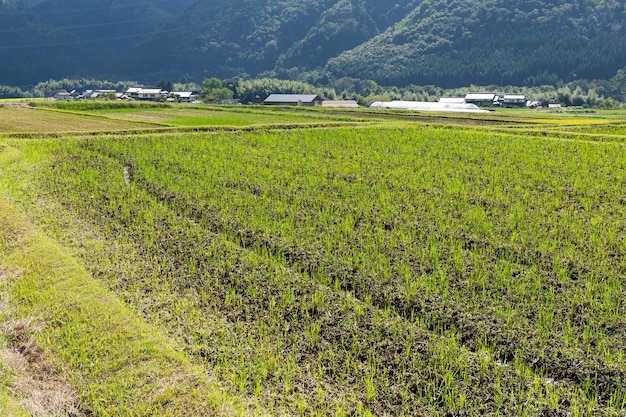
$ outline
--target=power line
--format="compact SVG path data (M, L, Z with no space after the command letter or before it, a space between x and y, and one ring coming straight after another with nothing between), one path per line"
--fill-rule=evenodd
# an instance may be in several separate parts
M128 4L104 7L78 8L67 10L38 10L40 5L32 6L25 11L11 12L6 12L2 15L12 17L19 16L29 16L35 14L39 16L44 15L60 15L58 14L66 15L74 13L96 12L108 10L115 11L132 8L143 8L146 6L154 6L154 1L146 1L142 2L138 1L134 1Z
M0 30L0 34L7 36L19 33L32 33L53 30L57 31L101 27L123 24L139 23L158 20L182 18L189 15L189 11L139 19L130 19L69 26L55 26L51 28L47 26L33 29L25 29L23 28L11 30ZM103 42L135 38L163 33L170 33L189 29L182 27L173 29L162 30L105 38L100 37L95 39L58 42L43 44L7 45L0 46L0 50L6 50L28 48L46 47L67 46L91 43ZM200 12L211 9L213 7L206 7L192 10L194 15ZM82 9L79 11L87 11L110 10L112 8L94 8L90 9ZM137 2L133 5L127 7L137 7Z
M87 28L109 26L119 24L133 23L150 21L155 20L160 20L167 17L177 17L180 15L171 15L163 17L157 17L138 19L121 20L81 25L69 26L55 26L54 29L57 30L65 30ZM50 30L49 26L42 27L33 29L30 29L0 30L0 34L8 34L15 33L32 32Z
M162 30L115 37L81 40L62 42L43 44L18 45L6 46L0 46L0 50L35 48L40 48L75 45L82 44L104 42L142 37L146 37L157 34L178 32L179 31L187 30L187 28L174 28L176 29Z
M57 30L68 30L90 28L110 26L114 25L147 22L157 20L181 18L190 15L189 11L182 11L184 12L164 14L158 16L135 19L118 20L68 26L54 25L54 27L44 26L36 28L22 28L7 30L0 30L0 34L6 35L29 32L34 33L52 29ZM98 8L74 10L68 12L88 12L108 10L116 10L122 6L111 8ZM200 12L212 9L211 6L192 10L194 15ZM31 15L35 14L38 16L43 13L31 11L32 12L22 14L27 15ZM54 11L49 14L56 13L68 14L65 11ZM5 49L10 48L18 48L22 46L10 46L6 47L0 47ZM136 3L125 7L130 7L137 8L138 4ZM6 14L0 14L0 18L6 18ZM11 17L11 14L7 14L9 18Z

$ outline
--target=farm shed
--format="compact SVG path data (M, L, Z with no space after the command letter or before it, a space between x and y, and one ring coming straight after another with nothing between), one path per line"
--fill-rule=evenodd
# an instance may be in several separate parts
M494 93L468 93L464 98L466 103L470 103L479 106L491 106L499 104L499 96Z
M57 100L60 101L64 101L71 100L72 98L71 94L68 92L64 90L57 92L54 97L56 101Z
M299 106L317 106L321 104L321 100L319 96L312 94L272 94L266 98L263 103L267 105L276 105Z

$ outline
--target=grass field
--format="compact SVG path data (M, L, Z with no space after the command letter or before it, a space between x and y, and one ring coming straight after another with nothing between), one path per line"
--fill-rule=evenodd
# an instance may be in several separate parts
M51 133L55 134L85 132L92 132L118 130L137 130L157 127L151 124L132 121L112 120L102 117L67 113L32 107L22 103L11 103L0 106L0 131L4 134L44 134Z
M516 416L626 416L626 138L624 113L549 114L526 111L466 115L247 107L228 108L171 106L162 108L121 108L29 109L27 114L51 117L45 125L24 116L30 137L21 139L9 123L0 137L0 275L3 291L4 349L21 355L30 366L21 369L0 357L0 405L34 416L34 391L18 383L41 363L58 384L38 389L68 392L59 414L93 415ZM15 108L0 107L0 120L10 120ZM134 130L132 123L157 127ZM72 119L74 134L62 125Z

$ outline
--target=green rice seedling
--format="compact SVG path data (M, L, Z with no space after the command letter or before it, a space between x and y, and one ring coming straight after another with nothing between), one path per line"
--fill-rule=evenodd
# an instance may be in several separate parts
M623 378L623 322L623 239L605 229L621 230L619 220L624 213L618 172L626 165L621 145L536 136L522 132L499 132L477 128L389 124L350 128L144 134L54 141L48 149L36 142L16 144L22 154L44 152L49 165L36 166L26 180L17 167L7 172L15 182L2 187L48 225L57 222L31 202L44 201L94 229L111 254L105 259L83 250L81 257L92 272L183 348L191 361L217 376L232 396L242 393L276 414L311 414L443 415L447 412L494 415L538 415L544 407L566 413L587 407L598 415L619 402L605 393L617 392ZM60 238L80 254L81 248L59 229ZM124 182L124 166L132 166L130 187ZM131 267L133 272L122 279L111 272ZM542 382L546 378L567 382L552 387ZM584 382L593 371L596 383ZM114 250L113 241L128 250ZM45 187L46 195L34 194Z

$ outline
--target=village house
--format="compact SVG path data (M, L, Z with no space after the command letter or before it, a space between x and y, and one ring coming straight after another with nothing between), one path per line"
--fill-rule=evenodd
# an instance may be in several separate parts
M528 100L528 96L521 94L509 94L503 96L502 101L502 105L505 107L525 107Z
M490 106L499 105L500 97L494 93L469 93L464 97L465 103L474 104L478 106Z
M149 100L153 101L158 100L167 96L168 92L159 88L140 88L139 90L134 92L133 95L128 95L135 100ZM127 91L127 96L128 94L128 89Z
M124 93L127 98L133 99L137 99L138 94L142 89L142 87L130 87Z
M170 93L168 95L176 101L183 103L193 103L197 101L196 98L197 93L193 91L174 91Z

